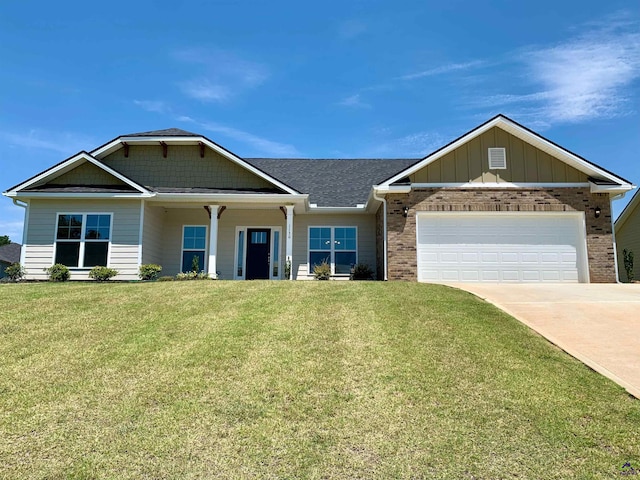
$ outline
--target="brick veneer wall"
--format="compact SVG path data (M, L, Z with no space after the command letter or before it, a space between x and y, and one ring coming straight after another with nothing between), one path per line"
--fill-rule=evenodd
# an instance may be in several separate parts
M564 188L504 189L431 188L414 189L408 194L387 194L388 258L388 280L417 280L416 223L416 213L422 211L454 212L458 211L483 212L551 212L574 211L585 212L587 241L587 251L590 281L596 283L616 283L614 248L613 242L610 201L608 194L593 194L586 188ZM596 207L601 207L601 216L596 219L594 213ZM403 205L410 208L407 218L403 217Z

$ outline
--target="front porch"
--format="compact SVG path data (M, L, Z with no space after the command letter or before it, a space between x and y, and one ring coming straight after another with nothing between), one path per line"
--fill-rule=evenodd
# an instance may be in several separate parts
M201 271L205 271L213 278L242 280L247 279L286 279L285 269L287 262L291 265L293 254L293 239L294 205L237 205L203 204L155 205L150 202L144 206L141 264L156 263L163 267L163 275L175 275L180 272L192 270L195 263Z

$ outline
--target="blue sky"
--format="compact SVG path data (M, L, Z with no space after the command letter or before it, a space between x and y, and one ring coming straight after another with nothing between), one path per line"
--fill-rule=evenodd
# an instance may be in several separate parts
M242 157L421 157L499 113L505 114L559 144L637 184L640 180L640 8L638 1L456 1L270 1L170 1L49 2L26 0L0 3L0 188L1 192L81 150L90 150L122 134L173 127L203 134ZM4 197L0 200L0 233L21 242L23 211ZM629 198L613 203L617 215Z

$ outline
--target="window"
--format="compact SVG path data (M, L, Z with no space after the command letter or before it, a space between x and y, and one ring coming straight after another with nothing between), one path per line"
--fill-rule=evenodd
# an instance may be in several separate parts
M89 214L78 213L74 214L58 214L56 233L56 246L55 263L60 263L69 267L86 268L96 266L107 266L111 231L111 220L112 214Z
M205 270L205 259L207 232L207 226L183 226L183 232L182 255L182 262L181 271L184 272L196 271L200 272Z
M309 227L309 272L313 271L314 266L325 262L331 265L332 273L338 275L349 274L352 266L357 263L357 232L356 227Z

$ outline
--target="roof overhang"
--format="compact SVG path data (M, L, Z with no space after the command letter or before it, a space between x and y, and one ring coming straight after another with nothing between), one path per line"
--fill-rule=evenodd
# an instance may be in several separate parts
M601 186L593 186L596 190L614 194L621 193L634 188L630 182L565 149L503 115L498 115L424 158L420 161L395 175L378 186L380 193L384 192L384 187L390 187L395 183L420 170L494 127L498 127L569 165L590 177L601 179L606 181L610 184L601 190Z
M102 163L96 158L85 151L82 151L22 183L13 187L2 195L9 197L31 198L32 196L47 197L47 196L54 197L68 196L71 194L57 193L35 192L29 192L24 190L38 183L47 181L60 176L70 171L85 162L89 162L97 167L128 185L139 193L114 194L94 193L84 193L92 197L96 197L100 198L101 195L126 195L130 197L152 196L152 193L140 185L106 165ZM81 197L84 194L72 194L73 198Z
M161 144L172 145L203 145L261 178L290 194L299 194L301 193L285 184L242 159L238 156L203 136L124 136L119 137L104 145L92 151L91 154L96 158L101 159L127 145L157 145Z

